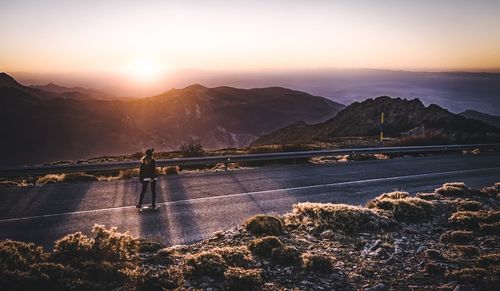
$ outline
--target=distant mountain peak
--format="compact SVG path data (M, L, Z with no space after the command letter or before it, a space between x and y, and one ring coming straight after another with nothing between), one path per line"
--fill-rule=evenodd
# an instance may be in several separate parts
M208 88L200 84L196 83L197 84L193 84L188 86L183 89L184 90L203 90L208 89Z

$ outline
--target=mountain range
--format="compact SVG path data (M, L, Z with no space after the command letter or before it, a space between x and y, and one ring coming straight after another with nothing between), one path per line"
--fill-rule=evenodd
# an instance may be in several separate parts
M337 137L377 136L383 127L384 134L389 137L396 137L416 135L431 131L446 137L452 142L460 143L473 142L487 142L500 140L500 129L494 126L475 119L470 119L460 115L452 113L437 105L433 104L426 106L418 99L411 100L383 96L373 99L368 99L362 102L354 102L348 106L332 118L324 122L310 125L304 122L297 123L263 136L256 140L254 144L258 145L269 144L302 143L319 141L324 142L333 141ZM384 112L384 122L382 127L380 121L382 112Z
M201 85L192 85L182 89L173 89L155 96L128 100L96 100L96 91L79 88L69 88L53 85L28 87L21 84L3 72L0 76L0 135L2 139L0 146L0 157L3 166L28 164L67 159L81 159L102 155L113 155L136 152L152 146L159 150L169 150L178 149L180 145L191 138L199 139L205 148L239 147L248 145L260 136L299 121L314 123L325 121L346 106L321 97L280 87L245 89L226 87L207 88ZM67 94L67 92L77 92L76 97Z

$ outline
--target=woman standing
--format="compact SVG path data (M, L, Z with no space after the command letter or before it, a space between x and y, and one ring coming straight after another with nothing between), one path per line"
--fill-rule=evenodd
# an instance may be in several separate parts
M139 204L136 205L137 208L141 208L143 201L144 195L146 191L149 183L151 185L152 199L152 209L156 209L155 200L156 202L156 182L157 178L156 173L156 164L154 158L153 160L154 149L146 149L146 154L142 159L140 170L139 178L142 185L142 189L140 195Z

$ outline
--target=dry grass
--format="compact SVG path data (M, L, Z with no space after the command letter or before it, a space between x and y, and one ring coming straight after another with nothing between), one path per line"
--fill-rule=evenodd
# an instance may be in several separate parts
M448 231L442 234L440 238L440 241L444 243L461 244L468 244L472 242L474 240L475 236L473 232L469 231L463 231L460 230L456 231Z
M275 249L284 248L284 244L282 243L280 239L274 236L267 236L265 237L257 238L250 242L249 246L248 247L252 253L258 256L263 257L271 257Z
M255 235L280 235L283 231L283 225L280 219L274 216L270 215L255 215L245 221L244 223L245 229Z
M410 222L417 222L430 219L435 210L435 206L432 202L424 200L420 198L410 197L408 193L396 191L398 192L385 193L367 203L367 207L371 209L378 210L390 217L392 217L399 221Z
M245 269L237 267L229 267L224 274L227 279L228 290L243 291L255 290L260 289L261 283L262 285L261 270L259 269Z
M331 230L335 232L350 233L355 233L369 231L378 231L389 228L394 223L389 219L369 209L342 204L331 204L311 203L307 202L293 205L293 212L285 217L285 224L293 228L304 227L311 229L316 235L326 230Z
M470 230L480 230L483 224L483 229L485 224L494 224L500 222L500 211L487 211L483 210L481 211L459 211L452 214L448 220L450 224L458 228Z
M209 252L201 252L201 253L190 255L186 258L186 262L189 267L188 274L194 277L208 276L217 279L222 279L227 268L227 264L221 255L217 253Z

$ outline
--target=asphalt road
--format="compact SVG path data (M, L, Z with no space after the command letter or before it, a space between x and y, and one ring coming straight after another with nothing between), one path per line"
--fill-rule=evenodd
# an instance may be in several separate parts
M276 166L224 172L183 174L158 178L157 199L160 209L155 212L147 211L140 213L135 207L140 189L137 179L91 183L55 184L21 188L0 186L0 239L12 239L37 242L48 248L52 248L54 240L74 231L90 232L94 223L117 227L119 231L125 231L161 242L168 245L193 242L207 237L215 231L228 229L239 225L249 216L259 213L284 213L289 211L294 203L306 201L344 203L362 206L370 199L382 193L398 189L413 193L431 191L445 182L462 181L475 188L500 181L500 153L485 153L478 155L462 155L458 154L345 163L341 164L315 165ZM151 194L147 192L145 202L150 202Z

